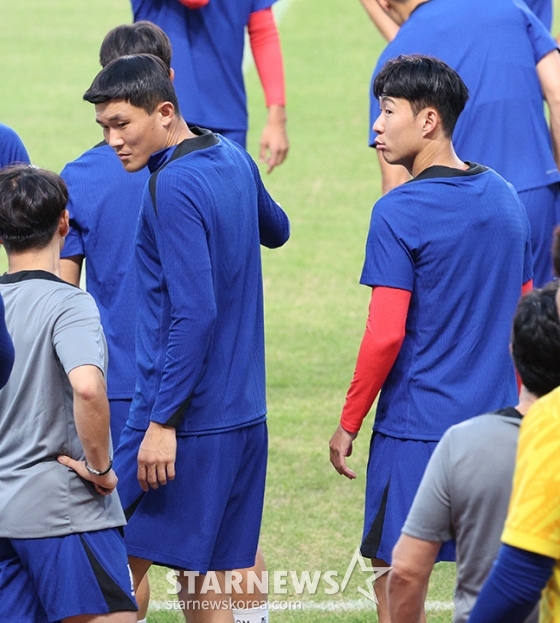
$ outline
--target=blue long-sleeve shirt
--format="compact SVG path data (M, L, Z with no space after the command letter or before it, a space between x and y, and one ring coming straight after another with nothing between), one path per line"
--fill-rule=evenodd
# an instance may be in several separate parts
M139 319L137 329L137 384L129 421L130 426L143 430L152 421L176 427L179 435L204 434L233 429L262 421L266 417L263 304L260 243L270 247L282 246L289 236L289 219L264 188L256 165L245 151L222 137L203 130L201 135L151 156L149 167L153 173L145 190L136 239L136 261L140 295Z
M8 380L14 363L14 350L12 341L7 329L4 312L4 305L2 297L0 295L0 388L4 387Z

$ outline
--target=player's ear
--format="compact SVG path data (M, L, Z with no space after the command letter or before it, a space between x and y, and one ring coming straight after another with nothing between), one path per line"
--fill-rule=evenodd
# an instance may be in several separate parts
M61 241L61 250L63 245L64 240L67 235L69 231L69 213L66 208L62 213L59 219L58 226L58 233L60 237Z
M438 113L434 108L429 107L420 112L423 118L422 129L425 134L429 134L433 132L436 128L441 127L441 122L440 117Z
M164 127L168 127L175 117L175 109L174 105L170 102L166 101L159 104L157 108L157 112L159 113L162 124Z

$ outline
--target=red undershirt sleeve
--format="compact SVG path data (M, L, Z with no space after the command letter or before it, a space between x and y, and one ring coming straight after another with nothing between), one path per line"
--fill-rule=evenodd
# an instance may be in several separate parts
M374 401L389 373L397 357L405 337L406 321L411 295L411 291L385 287L375 287L372 292L366 329L359 351L354 375L348 391L340 422L343 429L352 433L358 432Z
M197 9L202 7L208 4L209 0L178 0L179 2L188 8L193 9Z
M522 287L521 294L522 296L532 291L533 289L533 281L532 279L523 284Z
M285 88L283 64L279 36L271 7L263 10L251 13L248 24L249 39L253 56L263 89L265 97L266 106L276 105L285 106Z

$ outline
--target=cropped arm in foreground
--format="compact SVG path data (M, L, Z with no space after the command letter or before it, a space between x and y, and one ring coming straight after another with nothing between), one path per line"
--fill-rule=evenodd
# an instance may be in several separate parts
M550 577L556 561L552 558L503 544L492 571L485 584L472 611L468 623L522 623L531 612L539 600L543 589Z
M359 431L363 420L369 412L398 355L405 336L406 321L411 295L411 291L384 287L374 287L372 292L366 328L359 351L354 375L346 397L346 401L341 415L340 424L330 442L330 456L331 462L338 473L352 479L357 476L346 464L346 457L350 456L352 451L352 443Z
M285 160L289 149L289 143L286 130L285 93L285 83L280 40L272 9L269 8L251 13L248 24L249 39L255 63L263 89L268 113L266 125L261 136L259 159L268 165L268 174Z

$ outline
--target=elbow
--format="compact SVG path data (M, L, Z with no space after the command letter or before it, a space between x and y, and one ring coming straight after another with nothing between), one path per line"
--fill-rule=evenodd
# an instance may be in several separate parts
M105 395L105 382L102 374L99 370L99 374L83 375L76 379L72 383L74 397L84 403L92 403Z

